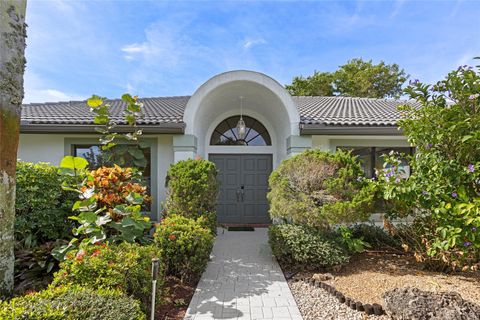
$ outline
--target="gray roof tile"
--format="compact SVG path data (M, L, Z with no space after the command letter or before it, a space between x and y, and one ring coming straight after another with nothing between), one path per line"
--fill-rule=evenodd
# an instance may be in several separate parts
M292 97L298 108L302 124L314 124L330 126L394 126L401 117L400 113L397 109L398 106L407 103L418 106L418 103L396 100L342 97L295 96ZM23 105L21 118L23 124L93 124L93 115L84 101L65 102L30 104ZM139 99L144 105L144 117L139 121L139 125L149 125L173 123L182 123L185 108L190 97L185 95L175 97L160 97ZM125 102L118 100L108 100L111 106L112 119L120 124L124 123L122 113Z

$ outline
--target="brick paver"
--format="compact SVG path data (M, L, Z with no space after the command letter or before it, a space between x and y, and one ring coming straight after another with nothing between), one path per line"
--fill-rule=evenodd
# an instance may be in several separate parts
M212 253L212 259L209 263L200 281L188 309L184 320L222 319L263 320L271 319L303 320L295 301L282 272L271 252L268 243L267 229L258 228L253 232L229 232L220 228Z

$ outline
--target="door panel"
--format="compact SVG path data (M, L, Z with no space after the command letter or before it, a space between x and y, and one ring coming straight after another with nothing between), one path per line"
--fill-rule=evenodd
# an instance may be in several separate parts
M261 224L270 223L268 212L268 201L266 197L268 190L268 178L272 170L272 156L259 154L210 154L209 159L216 164L218 171L218 179L220 183L220 188L219 199L217 209L218 223ZM243 196L241 195L242 189L243 185Z

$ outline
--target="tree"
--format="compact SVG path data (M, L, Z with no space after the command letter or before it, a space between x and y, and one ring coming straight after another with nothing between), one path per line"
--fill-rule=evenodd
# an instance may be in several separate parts
M382 61L378 64L373 64L372 60L366 61L357 58L348 61L335 72L321 72L315 71L313 75L305 78L301 76L294 77L292 84L286 86L287 90L293 95L318 96L348 96L378 98L393 97L399 97L402 92L402 86L408 77L403 69L400 69L397 64L387 64Z
M26 0L1 0L0 5L0 28L1 32L0 41L0 298L10 295L13 289L14 259L14 230L15 208L15 183L17 152L19 137L21 106L23 98L23 76L26 62L24 53L26 44L26 26L25 22Z
M334 78L332 73L315 71L313 75L305 78L302 76L298 76L294 77L291 85L286 85L286 89L293 95L300 96L333 96L334 94L333 82Z
M334 73L334 86L337 93L342 96L368 97L373 98L398 97L402 94L402 84L407 80L407 76L404 70L399 68L398 64L386 64L382 61L378 64L373 64L372 60L364 61L361 59L352 59L344 65L340 66L338 70Z

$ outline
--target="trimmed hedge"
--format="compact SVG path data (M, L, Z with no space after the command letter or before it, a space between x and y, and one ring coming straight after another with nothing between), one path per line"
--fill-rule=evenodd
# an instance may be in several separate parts
M135 300L122 294L119 290L104 289L94 290L87 287L73 286L66 286L57 288L52 287L41 292L12 299L11 301L0 302L0 319L5 320L95 320L99 319L106 320L142 320L146 319L145 314L141 311L139 303Z
M285 160L281 164L270 176L269 183L271 190L267 196L270 203L270 216L274 220L297 224L304 224L329 230L330 225L356 222L368 219L373 209L375 186L364 177L359 161L348 152L339 150L335 153L324 152L317 149L310 149L300 154Z
M310 227L298 225L286 224L272 225L269 229L269 242L273 253L279 261L292 265L298 265L320 267L328 267L336 265L340 265L348 262L349 258L348 254L341 244L316 230Z
M72 214L72 206L77 197L75 193L64 191L61 186L64 177L60 176L57 172L58 168L47 163L39 163L35 164L26 162L19 161L17 164L16 175L16 205L15 238L22 243L20 244L28 248L50 241L54 241L58 239L70 239L73 226L73 221L67 218Z
M164 216L167 217L174 214L196 219L205 215L208 217L208 224L213 233L216 233L216 206L219 188L219 184L217 180L217 170L214 163L207 160L199 159L191 159L180 161L172 165L168 170L166 179L167 195L167 199L165 203L165 209Z
M209 256L214 243L214 237L210 230L206 227L207 221L205 217L201 217L196 220L178 215L174 215L162 220L158 226L155 233L155 242L163 251L164 260L166 265L166 270L167 274L179 277L182 281L186 281L192 283L199 279L209 260Z

